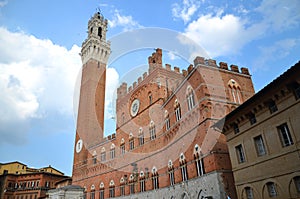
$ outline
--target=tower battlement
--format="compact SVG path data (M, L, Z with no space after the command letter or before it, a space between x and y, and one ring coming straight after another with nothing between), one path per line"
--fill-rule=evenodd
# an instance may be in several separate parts
M154 65L149 65L149 73L147 72L143 73L143 75L137 78L137 81L133 82L128 88L128 86L126 82L123 82L117 89L117 97L118 99L126 95L132 91L136 88L140 86L147 77L154 71L155 67L151 69L151 67ZM183 69L184 70L180 71L180 68L176 66L175 65L173 69L172 70L172 66L169 64L165 64L165 66L164 68L161 64L160 68L165 70L179 74L180 74L184 77L187 76L187 70Z
M232 64L230 65L230 69L228 68L228 64L225 62L219 62L218 66L216 60L211 59L207 59L203 57L197 56L194 60L194 64L195 65L191 64L186 68L188 69L182 69L180 72L180 68L176 66L173 67L169 64L165 64L165 66L162 65L162 51L159 47L158 49L157 47L156 52L152 53L152 55L148 57L148 62L149 66L148 73L146 72L135 81L132 85L128 87L127 83L123 82L117 89L117 99L121 98L129 93L139 86L156 68L161 68L166 70L169 71L180 74L184 77L185 77L191 73L195 66L201 65L218 68L224 70L226 70L230 72L233 72L246 75L250 75L248 68L243 67L239 70L239 66Z
M110 41L106 41L106 36L108 21L98 12L94 14L94 16L89 20L88 25L88 36L86 40L82 43L82 47L80 55L81 55L83 66L88 60L93 59L102 63L107 63L110 53Z
M229 70L228 65L226 62L219 62L219 65L216 64L216 60L210 59L206 59L203 57L201 57L197 56L194 60L194 66L197 66L198 64L202 65L211 66L226 70L233 72L234 72L246 75L250 75L248 68L242 67L240 71L238 66L233 64L231 65Z
M162 49L158 48L157 47L156 52L152 53L152 55L148 57L149 71L149 73L157 67L162 67Z

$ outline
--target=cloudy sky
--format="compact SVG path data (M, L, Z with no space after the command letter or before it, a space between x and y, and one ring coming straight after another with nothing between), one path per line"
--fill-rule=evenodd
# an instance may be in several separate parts
M20 161L32 167L41 167L51 165L71 176L75 128L75 124L73 100L76 95L76 82L80 74L81 60L79 54L82 41L86 38L87 22L99 7L109 22L108 38L113 38L118 35L140 28L157 27L179 32L191 39L205 50L208 57L244 67L249 67L256 91L259 90L298 61L300 52L300 0L294 0L236 0L232 1L192 0L165 1L157 0L148 1L132 0L91 0L87 1L81 0L64 1L56 0L47 1L25 0L0 0L0 162ZM124 73L139 65L146 64L149 52L141 51L108 65L108 78L110 82L106 102L107 109L106 116L106 134L112 133L114 126L111 117L113 116L112 99L113 93ZM165 61L181 63L172 52L167 52ZM150 35L149 40L155 40ZM179 67L186 68L187 64Z

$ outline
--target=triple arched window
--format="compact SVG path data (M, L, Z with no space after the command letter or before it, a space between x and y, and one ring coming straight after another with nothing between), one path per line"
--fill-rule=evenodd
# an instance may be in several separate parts
M106 151L104 147L102 147L101 152L101 162L107 161L106 160Z
M156 130L155 125L153 121L150 122L149 130L150 136L150 140L154 140L156 137Z
M178 122L181 118L181 109L180 104L176 98L174 105L174 108L175 112L176 122Z
M193 90L191 86L190 85L187 89L186 97L187 99L188 110L191 110L195 105L194 91Z
M115 157L115 146L113 143L110 148L110 159L114 159Z
M144 143L144 137L143 128L141 127L140 126L138 136L139 146L143 145Z
M95 150L92 155L93 164L96 164L97 162L97 152Z
M239 84L233 79L230 79L228 83L229 88L231 95L233 103L234 102L240 104L242 103L241 92L241 88Z
M156 167L153 167L152 172L152 177L153 189L155 190L159 188L159 186L158 173Z
M204 167L203 160L201 152L201 148L200 148L197 143L194 148L194 152L195 164L197 170L197 174L198 176L202 176L205 172Z
M165 110L165 116L164 114L165 122L165 127L166 131L170 130L170 121L169 114L167 110Z
M187 164L186 161L185 157L183 153L181 153L180 156L179 160L180 164L181 172L182 176L182 180L183 182L188 180Z
M168 170L169 176L170 184L172 187L175 183L174 170L174 169L173 165L172 160L169 160L168 163Z

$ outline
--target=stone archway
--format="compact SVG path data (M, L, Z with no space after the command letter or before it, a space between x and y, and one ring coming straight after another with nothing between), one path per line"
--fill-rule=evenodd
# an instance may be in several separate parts
M182 195L181 199L190 199L190 198L187 192L184 192Z

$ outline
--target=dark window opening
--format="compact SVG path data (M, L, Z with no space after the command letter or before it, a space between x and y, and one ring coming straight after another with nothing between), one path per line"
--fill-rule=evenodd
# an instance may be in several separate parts
M248 114L249 120L251 125L256 123L257 121L255 115L256 114L250 113Z
M237 155L238 161L240 163L242 163L246 161L243 148L242 145L239 145L235 147Z
M269 100L268 107L269 109L271 114L277 111L278 109L276 104L272 99L270 102Z
M149 97L149 103L151 106L152 102L152 94L150 92Z
M90 199L95 199L95 191L92 191L90 195Z
M253 196L253 192L251 188L250 187L246 187L245 190L247 199L253 199L254 197Z
M153 189L155 190L159 188L159 185L158 174L155 174L152 179L153 183Z
M300 193L300 177L298 176L296 177L294 177L294 183L296 187L297 192Z
M115 187L111 187L110 189L109 187L109 196L110 198L115 197Z
M288 86L293 92L295 96L296 100L300 99L300 84L298 82L294 82L288 85Z
M269 197L273 197L277 196L277 192L275 183L271 182L268 182L267 184L268 194L269 192Z
M104 199L104 190L102 190L104 189L100 190L99 194L99 198L101 199Z
M170 170L169 173L170 184L172 187L175 183L174 173L174 169Z
M280 139L283 147L284 147L288 146L293 145L293 140L290 133L288 126L286 123L283 124L277 127L279 134Z
M120 196L124 196L125 194L125 187L126 186L122 185L120 187Z
M238 124L234 123L233 124L234 133L236 134L240 132Z
M299 99L300 97L300 87L299 84L297 88L295 88L295 93L296 99Z
M135 192L135 185L136 184L132 183L128 186L130 186L130 194L134 194Z
M262 156L266 154L266 152L263 139L261 135L260 135L256 137L255 136L254 140L257 153L258 156Z
M102 28L100 26L98 29L98 35L100 38L101 40L102 36Z

